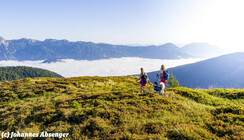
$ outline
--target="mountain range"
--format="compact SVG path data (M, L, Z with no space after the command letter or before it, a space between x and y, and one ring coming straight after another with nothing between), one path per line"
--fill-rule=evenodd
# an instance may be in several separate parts
M176 59L185 58L206 57L218 55L224 52L220 49L206 43L195 43L187 45L181 48L171 43L167 43L162 45L157 46L153 45L147 46L138 46L118 45L114 45L102 43L85 42L79 41L75 42L71 42L67 40L62 40L48 39L41 41L30 39L25 39L25 38L14 40L6 40L0 36L0 60L17 60L21 61L26 60L47 60L47 62L54 61L54 63L58 59L64 59L87 60L93 60L113 58L130 57L136 57L156 59ZM205 50L206 46L208 48L206 52ZM203 50L205 51L198 51Z
M244 52L238 52L240 53L235 53L224 55L206 60L190 64L179 66L172 68L168 69L169 73L174 75L179 82L181 86L193 88L227 88L244 88L244 64ZM153 81L157 80L155 76L156 73L160 73L157 71L155 72L148 73L148 75L151 81Z

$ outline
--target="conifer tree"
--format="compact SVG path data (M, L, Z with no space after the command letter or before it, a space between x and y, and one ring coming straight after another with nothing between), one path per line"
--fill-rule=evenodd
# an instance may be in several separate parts
M171 73L168 81L168 87L179 87L179 81L173 76L173 72L172 75Z

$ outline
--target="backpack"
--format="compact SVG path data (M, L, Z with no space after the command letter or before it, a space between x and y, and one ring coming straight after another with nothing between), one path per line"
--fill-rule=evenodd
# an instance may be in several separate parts
M169 76L168 71L163 71L163 77L160 78L163 79L168 80Z
M168 80L169 76L168 71L164 71L164 79L167 80Z
M141 78L143 83L146 84L147 84L148 80L147 81L148 77L145 73L144 76L143 74Z

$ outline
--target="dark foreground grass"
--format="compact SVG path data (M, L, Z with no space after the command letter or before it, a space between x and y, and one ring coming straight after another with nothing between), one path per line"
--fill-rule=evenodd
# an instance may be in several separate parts
M177 88L167 89L166 96L161 96L156 93L140 93L140 87L135 77L79 77L77 78L58 79L54 78L45 78L27 79L9 82L0 83L0 134L4 131L28 133L40 133L44 131L51 132L69 133L68 139L244 139L244 90L225 89L205 90L197 90L186 88ZM152 92L152 84L146 89Z

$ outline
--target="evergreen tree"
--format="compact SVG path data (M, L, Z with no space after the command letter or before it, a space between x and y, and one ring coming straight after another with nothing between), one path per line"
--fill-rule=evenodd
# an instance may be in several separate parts
M168 82L168 87L179 87L179 81L172 75L174 74L170 74L170 76Z

